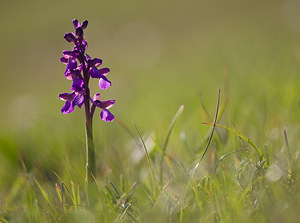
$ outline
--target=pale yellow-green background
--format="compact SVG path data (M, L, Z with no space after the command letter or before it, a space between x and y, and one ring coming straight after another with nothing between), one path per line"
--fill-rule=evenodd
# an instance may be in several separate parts
M1 99L0 119L1 123L1 134L7 135L11 133L22 136L32 129L39 129L43 124L46 132L65 132L67 127L83 130L83 112L78 109L72 114L62 116L60 109L64 103L57 98L59 93L68 92L71 84L63 75L65 66L59 62L62 50L71 49L72 45L63 39L64 32L73 32L72 19L90 20L85 36L89 46L87 53L103 60L103 67L108 67L112 70L108 77L112 82L112 87L101 94L103 99L116 99L116 104L111 110L119 120L130 126L132 121L136 122L143 131L158 130L164 125L164 133L179 105L186 105L182 123L187 123L187 127L192 129L206 118L199 113L200 104L198 95L200 91L204 101L212 117L215 109L218 89L221 89L223 103L226 97L230 98L231 120L244 127L245 123L250 122L249 126L261 126L268 115L274 118L274 126L298 122L298 101L300 78L300 18L299 14L300 4L297 0L237 1L156 0L146 1L141 0L115 1L54 1L2 1L0 12L1 33L0 37ZM94 128L115 128L116 122L109 125L96 118ZM92 79L92 94L97 91L97 81Z

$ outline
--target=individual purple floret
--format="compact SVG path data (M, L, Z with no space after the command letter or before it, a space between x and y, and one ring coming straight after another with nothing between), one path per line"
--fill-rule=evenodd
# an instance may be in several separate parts
M98 69L96 68L102 64L102 60L97 58L93 59L90 59L89 55L87 55L87 61L88 65L90 68L89 72L91 77L94 78L99 78L99 84L98 84L100 89L104 90L111 86L111 82L105 77L110 71L110 69L108 68L104 68Z
M73 81L73 83L71 87L72 93L65 93L59 94L59 98L62 100L66 101L64 106L62 107L61 112L64 114L70 113L74 111L74 107L77 106L78 106L80 109L83 104L84 100L85 90L83 87L84 82L82 80L78 78L74 78Z
M93 104L102 110L100 114L101 119L107 122L109 121L113 121L114 120L114 116L108 109L114 105L115 104L115 100L100 101L100 93L96 93L94 96L93 100Z
M98 84L100 89L104 90L111 86L111 82L105 77L110 70L107 68L103 68L98 70L97 68L93 67L92 67L89 72L90 72L90 76L93 78L99 78L99 84Z

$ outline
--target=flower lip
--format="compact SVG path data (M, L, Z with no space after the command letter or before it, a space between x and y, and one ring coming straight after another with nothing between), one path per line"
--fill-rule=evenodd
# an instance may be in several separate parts
M61 112L64 114L70 113L74 111L74 106L72 106L72 102L70 101L66 101L66 102L62 108L61 107Z
M74 58L70 57L68 60L67 69L76 69L77 67L77 62Z
M80 94L76 94L76 95L73 100L72 103L73 107L77 106L76 105L80 108L82 107L84 100L84 96Z
M72 87L71 85L71 90L82 94L86 91L85 90L83 87L84 81L79 78L75 77L73 80Z
M100 114L101 119L106 122L113 121L114 119L114 115L110 112L108 111L110 110L105 109L104 108Z
M98 85L100 89L105 90L109 87L111 86L111 82L103 75L102 76L99 80L99 81Z

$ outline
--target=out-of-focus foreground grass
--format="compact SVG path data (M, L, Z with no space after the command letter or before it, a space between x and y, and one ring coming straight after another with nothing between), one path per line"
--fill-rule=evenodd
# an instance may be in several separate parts
M116 104L111 110L117 120L112 123L103 123L96 113L94 121L94 132L99 176L95 177L104 183L108 181L119 182L120 175L125 176L129 187L138 179L145 177L146 159L140 165L139 154L135 142L137 134L131 122L134 121L152 149L152 161L157 164L160 156L158 145L163 146L172 118L181 104L185 106L183 114L179 119L169 142L168 151L174 159L186 166L191 165L203 151L208 127L200 123L204 121L212 122L219 88L221 89L221 103L226 102L226 108L220 122L248 136L270 154L272 162L278 160L285 145L283 127L287 130L291 153L295 155L299 149L299 136L300 54L300 27L299 4L296 0L272 1L198 1L194 0L182 1L157 0L147 1L55 1L10 1L1 3L0 15L1 33L0 37L1 97L0 122L0 214L7 217L15 214L25 205L35 199L30 191L20 192L25 178L37 179L44 189L55 190L54 181L60 182L53 170L68 183L72 180L83 188L85 151L84 122L83 111L77 109L72 114L62 115L60 109L64 103L58 99L58 94L70 91L70 83L63 75L65 66L59 62L62 51L73 47L63 39L64 33L73 31L72 19L89 20L86 36L89 47L86 53L104 60L102 66L111 68L110 78L113 87L101 93L103 99L116 99ZM213 141L216 157L241 148L239 142L219 129L219 140ZM228 162L232 162L240 168L239 159L230 158ZM228 210L238 210L240 203L234 203ZM202 212L211 213L203 200ZM227 193L220 185L214 192ZM215 164L207 160L206 165L213 170ZM211 117L205 111L201 104L202 99ZM32 180L33 188L23 190L39 190ZM223 175L227 186L232 182ZM264 211L270 215L272 211L265 207ZM95 81L92 91L96 92L97 86ZM228 192L234 200L233 189ZM293 205L285 200L282 205ZM28 205L30 214L34 207ZM227 201L221 200L220 208ZM218 182L217 177L212 176L213 181Z

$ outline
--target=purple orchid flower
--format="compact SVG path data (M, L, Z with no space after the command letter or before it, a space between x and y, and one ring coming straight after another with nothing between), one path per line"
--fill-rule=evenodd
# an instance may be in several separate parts
M114 120L114 116L108 109L114 105L115 104L115 100L112 100L100 101L100 93L96 93L94 96L93 101L93 105L97 106L98 108L102 109L100 116L102 120L107 122L112 121Z
M98 58L93 59L87 54L84 53L87 48L87 43L84 39L84 29L88 26L88 22L89 21L85 20L80 24L77 19L73 19L73 23L75 30L75 32L65 34L64 37L67 41L75 45L73 50L63 50L63 56L59 59L62 63L66 64L66 68L64 72L65 77L69 80L73 80L72 89L71 87L72 93L64 93L59 95L59 99L67 101L61 110L63 114L69 113L73 111L76 104L80 109L84 101L84 95L87 94L86 99L87 100L90 98L89 93L88 83L90 77L99 79L98 85L101 90L104 90L111 86L111 82L107 79L106 75L110 72L110 68L97 68L102 64L102 60ZM103 107L102 102L97 98L98 102L94 105L102 109L101 118L107 120L113 120L113 115L107 112L107 108ZM82 88L84 84L85 88Z
M65 114L70 113L74 111L74 107L77 106L78 106L80 109L83 104L84 100L85 90L83 87L84 82L80 79L79 78L75 78L74 80L73 78L73 83L71 87L72 92L70 93L65 93L59 94L59 98L62 100L66 101L64 105L61 110L62 113Z

